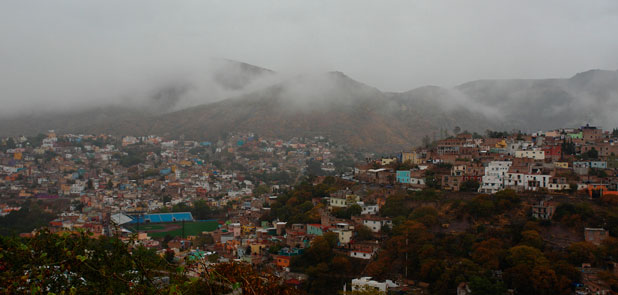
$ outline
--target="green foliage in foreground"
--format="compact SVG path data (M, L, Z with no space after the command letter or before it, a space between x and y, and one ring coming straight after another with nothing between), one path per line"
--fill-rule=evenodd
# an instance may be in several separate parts
M38 294L216 294L229 293L236 289L242 288L242 294L292 294L291 290L281 286L272 275L254 272L249 265L235 263L221 264L211 267L206 267L205 262L195 261L181 266L168 262L154 251L130 242L126 243L116 238L101 237L93 238L88 232L56 234L44 230L32 238L0 237L0 294L21 294L25 293Z
M42 202L33 202L29 200L22 205L20 210L14 211L3 217L0 217L0 235L16 235L25 232L29 232L38 227L46 226L50 221L54 219L55 214L49 213L43 210L42 206Z
M1 290L6 293L53 293L60 294L64 293L79 294L99 293L118 294L130 292L135 293L147 293L157 289L158 284L155 278L174 270L153 251L140 247L131 248L120 240L113 238L92 239L87 233L58 235L44 231L30 239L8 238L4 237L0 239L2 270L0 275L2 283Z

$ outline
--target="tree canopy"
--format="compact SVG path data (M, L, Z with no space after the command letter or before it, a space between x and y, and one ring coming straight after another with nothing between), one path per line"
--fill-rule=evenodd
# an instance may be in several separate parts
M207 268L198 268L203 262L198 261L188 262L185 268L168 262L154 251L132 242L126 243L114 237L93 238L91 234L83 232L54 234L44 230L32 238L0 237L0 290L9 294L27 293L38 294L214 294L230 293L235 289L242 289L242 294L294 294L295 291L282 285L276 277L266 272L256 273L249 265L236 263L225 263ZM189 272L197 272L199 277L188 276Z

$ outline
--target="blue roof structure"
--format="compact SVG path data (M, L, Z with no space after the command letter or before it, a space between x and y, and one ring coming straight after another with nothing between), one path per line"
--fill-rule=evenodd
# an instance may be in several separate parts
M176 212L174 213L163 213L147 214L140 216L132 216L133 220L129 223L162 223L169 222L190 221L194 221L193 217L191 212Z

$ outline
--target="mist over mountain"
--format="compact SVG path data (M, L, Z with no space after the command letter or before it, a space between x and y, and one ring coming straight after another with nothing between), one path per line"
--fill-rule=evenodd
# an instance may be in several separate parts
M135 108L144 111L155 113L163 113L181 109L201 104L213 102L230 97L237 96L271 84L275 81L277 75L274 71L245 63L226 59L212 59L203 65L203 69L195 70L188 74L162 80L161 85L155 85L152 91L136 102Z
M507 125L529 131L568 126L576 127L585 123L590 123L609 128L618 127L618 119L615 115L618 110L618 71L591 70L577 74L569 79L515 80L486 80L469 82L455 88L476 104L485 106L489 110L497 115L499 119Z
M285 137L322 135L359 149L384 152L406 149L421 142L422 137L438 138L458 126L463 130L482 132L488 129L533 131L561 127L577 127L589 122L607 128L618 126L618 120L614 114L618 111L618 72L597 70L580 73L568 79L514 80L482 80L469 82L450 89L436 86L427 86L400 93L385 92L355 80L340 72L333 72L285 77L269 70L239 62L225 61L223 66L212 72L210 82L203 84L179 84L163 87L144 103L128 106L118 104L77 112L23 116L15 119L0 120L0 135L34 134L55 128L58 132L107 133L122 135L140 135L155 134L173 137L183 135L187 138L216 138L229 132L248 131L263 135ZM203 104L196 104L201 100L194 93L212 93L230 97Z

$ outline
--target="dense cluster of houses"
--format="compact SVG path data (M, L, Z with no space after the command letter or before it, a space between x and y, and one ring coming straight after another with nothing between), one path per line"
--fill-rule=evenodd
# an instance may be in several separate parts
M116 137L108 135L58 135L52 130L36 139L23 137L2 138L0 146L8 147L0 151L0 206L3 215L19 209L19 204L27 199L70 201L70 205L51 225L55 227L71 228L86 227L103 227L106 217L119 212L149 212L182 203L190 203L197 199L205 200L212 207L240 206L245 205L241 200L252 195L254 190L262 184L269 192L286 189L307 171L307 161L314 160L323 164L324 171L331 169L337 147L321 137L284 140L259 137L252 134L236 134L215 142L182 140L166 140L157 136L132 137Z
M616 174L618 147L618 134L589 126L576 129L562 129L531 134L515 134L498 137L483 137L465 133L437 141L428 146L373 160L369 159L353 168L353 175L340 174L341 178L351 182L350 188L333 192L326 198L313 200L320 223L289 223L285 220L263 221L281 191L286 190L308 171L310 161L319 163L318 169L327 174L335 172L335 160L343 150L322 137L285 140L258 137L252 134L235 134L217 142L166 139L156 136L118 138L107 135L56 135L52 130L33 145L28 137L11 138L11 147L0 152L0 208L4 215L19 209L18 201L26 199L67 199L71 204L49 224L55 230L87 229L98 235L112 234L113 225L122 226L132 221L136 213L148 213L199 200L214 208L226 208L223 215L217 217L218 227L213 231L196 235L177 235L166 241L154 239L144 232L137 233L137 241L143 245L158 249L162 255L171 250L176 260L195 259L209 263L236 260L274 269L288 284L298 286L307 275L290 272L291 257L302 254L315 238L330 232L337 235L337 252L361 260L371 260L380 248L380 240L392 226L392 219L381 216L380 211L389 196L401 190L419 190L429 187L452 191L494 193L507 188L522 191L550 192L579 191L593 197L618 194L618 178ZM557 207L550 197L532 207L532 217L550 220ZM401 287L390 281L380 282L363 277L352 281L352 290L367 286L383 290ZM598 244L609 234L604 229L586 228L585 240ZM338 213L353 208L358 211L348 218L337 218ZM128 241L133 228L121 227L122 235ZM326 177L316 177L314 185L324 181ZM207 243L202 242L205 234L213 239ZM361 239L360 230L370 231ZM5 147L8 139L2 139Z
M413 189L420 189L428 186L429 175L441 189L459 191L464 183L478 185L477 192L492 193L508 188L518 191L560 191L571 190L584 191L593 196L600 196L610 194L618 194L618 179L614 169L618 167L618 134L587 125L577 129L562 129L545 132L539 132L528 135L520 134L494 138L475 136L468 133L462 133L449 138L436 141L432 146L408 152L403 152L393 157L387 157L355 167L355 176L360 181L385 185L406 185ZM403 169L401 163L407 163Z

